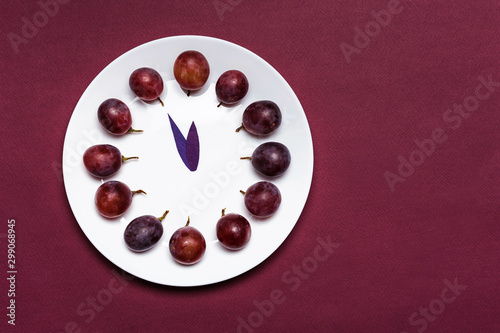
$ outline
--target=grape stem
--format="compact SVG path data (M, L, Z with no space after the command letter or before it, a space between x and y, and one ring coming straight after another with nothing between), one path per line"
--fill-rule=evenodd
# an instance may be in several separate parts
M160 98L159 96L158 98L157 98L163 107L164 107L164 103L163 102Z
M219 107L222 105L222 102L221 102L216 106Z
M239 132L240 130L245 129L243 124L242 122L241 126L236 129L235 132Z
M222 218L225 214L225 212L226 208L223 208L222 211L222 216L221 216Z
M240 189L240 193L244 194L245 196L246 192L242 190L241 190Z
M131 159L139 159L139 157L126 157L122 155L122 162L124 162Z
M189 98L191 91L191 90L187 90L187 95Z
M166 210L164 214L160 217L158 219L161 223L163 220L169 212L169 210Z
M246 160L250 160L253 158L249 157L240 157L241 160L248 159Z
M134 191L132 191L132 195L134 195L138 193L142 193L147 195L147 193L141 189Z
M185 226L186 227L189 225L190 221L190 217L188 216L187 222Z
M126 132L128 133L139 132L143 132L143 130L138 130L131 128Z

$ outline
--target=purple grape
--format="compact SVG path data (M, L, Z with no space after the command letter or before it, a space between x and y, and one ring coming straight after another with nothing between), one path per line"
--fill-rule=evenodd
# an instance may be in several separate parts
M118 181L108 181L100 185L96 192L94 200L98 211L101 215L107 218L116 218L122 216L130 206L132 202L132 197L137 193L142 193L146 194L143 190L131 191L127 185Z
M225 208L222 211L222 217L218 221L216 225L216 231L217 237L220 243L226 248L232 250L239 250L243 248L248 242L251 236L251 228L249 223L247 219L241 215L233 213L225 214Z
M161 75L155 70L151 68L146 67L142 67L135 70L131 75L129 79L129 85L134 94L144 101L152 101L158 99L163 106L163 102L159 97L163 91L164 87L163 81Z
M206 243L204 238L200 231L193 227L189 226L190 221L189 218L185 226L176 230L169 240L169 250L175 261L185 265L191 265L199 262L205 253Z
M256 171L265 176L272 177L277 177L283 174L289 167L291 160L290 152L286 146L277 142L266 142L257 147L254 151L251 157L243 157L240 159L250 159L253 167Z
M83 156L83 162L88 172L94 177L103 178L109 177L115 174L121 167L123 162L132 159L138 159L138 157L124 157L121 153L119 149L112 145L106 144L90 146L85 152Z
M250 133L259 136L264 136L272 133L280 126L282 119L282 115L279 106L272 101L266 100L254 102L247 107L243 113L242 120L242 126L235 131L238 131L243 128Z
M115 98L111 98L106 100L99 106L98 111L98 119L100 123L106 131L114 135L122 135L131 132L142 132L142 130L136 130L132 129L132 119L130 111L127 105L121 101Z
M255 217L262 218L270 217L277 211L281 203L281 195L279 190L272 182L262 181L254 184L247 189L247 191L241 191L244 195L244 202L246 207Z
M161 222L165 218L169 211L167 210L162 217L157 218L151 215L146 215L138 217L131 221L127 226L124 232L124 240L129 249L136 252L143 252L150 249L155 245L156 245L163 235L163 226Z
M210 72L210 67L208 62L202 53L193 50L189 50L181 53L175 60L173 70L175 79L182 88L188 91L188 97L191 90L199 90L204 86L208 79Z
M247 93L249 88L249 84L247 79L245 75L240 71L236 70L230 70L223 73L219 78L216 84L216 95L220 102L219 107L222 103L230 105L238 102L245 97Z

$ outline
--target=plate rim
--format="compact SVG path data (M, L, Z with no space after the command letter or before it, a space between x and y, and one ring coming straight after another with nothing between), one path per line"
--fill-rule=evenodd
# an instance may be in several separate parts
M314 170L314 146L311 128L303 107L295 92L281 74L281 73L272 66L265 60L255 53L239 44L215 37L199 35L174 35L152 40L136 46L123 53L107 64L92 80L86 87L72 111L70 119L68 122L63 144L62 165L63 180L66 197L70 206L73 216L87 239L101 255L114 265L136 278L155 284L174 287L195 287L219 283L233 279L257 267L269 258L286 240L295 228L301 217L310 195ZM70 168L65 163L68 152L67 143L71 135L70 131L71 125L74 120L74 113L84 102L89 91L106 72L112 64L119 61L131 53L154 44L177 40L198 39L203 39L225 44L231 47L235 47L249 54L270 70L274 72L286 89L290 91L294 103L299 106L304 121L308 131L306 130L308 147L306 149L310 156L308 160L307 176L307 194L300 203L301 208L296 220L281 242L271 251L264 257L260 257L258 263L246 268L237 274L213 281L185 284L175 284L156 281L135 274L117 264L114 260L105 255L98 245L92 241L86 230L75 214L75 209L68 193L68 171L64 171Z

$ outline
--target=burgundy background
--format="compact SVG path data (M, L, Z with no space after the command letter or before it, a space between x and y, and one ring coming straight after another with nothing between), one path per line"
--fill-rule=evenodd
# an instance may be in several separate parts
M0 278L0 331L29 332L101 332L204 332L236 332L241 318L255 324L239 331L294 332L426 332L500 332L500 296L499 241L500 191L500 87L454 130L442 118L445 111L474 93L480 75L500 82L500 6L498 1L401 1L402 11L347 63L339 45L343 42L354 46L355 29L374 20L370 13L387 8L389 1L259 1L219 0L233 9L219 16L212 1L72 1L59 7L59 12L16 52L6 36L10 32L21 34L23 16L31 20L41 8L36 1L3 0L0 13L2 30L1 65L1 170L0 276L6 276L7 245L7 219L15 219L17 236L16 327L7 325L7 279ZM184 289L155 285L136 278L123 284L114 278L122 271L102 256L86 238L75 219L67 201L60 170L65 130L78 99L95 76L116 57L139 45L158 38L189 34L211 36L234 42L258 54L280 72L298 96L310 123L315 149L314 177L307 205L289 238L268 260L242 276L215 285ZM383 176L386 171L397 173L399 155L408 158L416 148L415 139L429 139L434 128L442 128L448 138L392 192ZM312 256L321 236L341 245L294 289L281 276ZM468 286L453 302L440 309L439 301L446 280ZM265 304L273 290L281 290L284 300L260 320L255 303ZM430 305L443 313L412 326L409 317ZM77 311L92 309L87 303L98 296L108 304L97 306L93 316ZM119 290L108 303L105 295L110 283Z

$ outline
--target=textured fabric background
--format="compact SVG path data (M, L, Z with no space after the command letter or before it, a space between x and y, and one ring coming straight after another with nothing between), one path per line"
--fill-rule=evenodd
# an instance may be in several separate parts
M234 0L180 1L62 1L3 0L1 7L1 65L0 262L0 332L467 332L500 332L500 298L500 6L498 1L425 1L421 0L259 1ZM153 39L188 34L211 36L234 42L258 54L282 74L300 99L309 121L315 150L314 177L308 201L298 223L283 245L266 261L242 276L211 286L183 289L152 284L127 275L101 255L85 237L72 213L66 197L61 170L64 135L73 110L84 90L101 70L124 52ZM8 325L7 221L16 220L16 326Z

